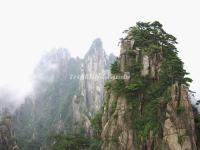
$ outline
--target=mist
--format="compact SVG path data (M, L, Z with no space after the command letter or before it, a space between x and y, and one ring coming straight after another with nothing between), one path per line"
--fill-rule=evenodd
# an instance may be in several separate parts
M25 96L33 90L33 73L36 65L44 53L54 48L64 47L68 49L73 57L83 57L93 40L97 37L102 38L105 50L109 53L113 53L117 56L119 53L119 49L118 45L119 39L123 36L122 31L133 25L138 21L151 21L158 20L163 24L166 31L176 36L179 43L177 46L180 52L180 56L185 64L186 70L191 73L190 77L194 80L190 89L197 92L197 97L199 97L200 82L198 64L199 57L196 52L199 48L198 39L200 32L198 18L199 11L197 3L199 1L193 0L189 2L183 0L181 4L177 1L172 1L162 2L155 0L156 5L150 2L126 0L120 1L95 1L91 0L81 1L61 1L57 2L44 0L42 2L38 0L30 2L23 0L18 1L0 1L0 16L1 20L0 29L0 69L0 90L1 102L11 103L14 105L18 105L23 102ZM176 10L178 6L179 11ZM6 95L9 95L9 99Z
M3 111L3 109L8 109L10 113L13 113L16 109L18 107L24 102L24 99L27 93L18 90L13 88L4 86L5 87L0 87L0 117L1 115L1 111Z

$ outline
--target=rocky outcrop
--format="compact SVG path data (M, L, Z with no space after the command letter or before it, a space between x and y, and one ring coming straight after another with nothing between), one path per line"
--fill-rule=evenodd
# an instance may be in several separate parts
M166 150L197 150L197 146L196 144L197 140L195 130L194 117L187 86L178 82L173 83L172 85L168 87L168 96L164 95L158 98L160 103L155 104L158 110L155 117L160 127L156 130L160 130L158 134L155 134L148 121L140 125L145 127L142 132L138 132L139 128L137 124L140 120L144 118L145 113L149 100L144 98L148 97L148 94L140 91L130 99L125 92L117 92L112 89L116 81L111 81L110 86L106 91L104 107L102 119L102 126L103 130L101 135L103 141L102 150L109 150L113 149L118 150L136 150L134 149L149 150L159 149ZM118 64L120 69L120 74L130 73L131 74L135 73L130 71L133 63L139 63L143 65L139 73L141 77L149 77L153 84L159 81L161 68L163 60L162 52L149 56L145 51L134 46L134 42L133 38L129 36L122 40L120 56ZM125 86L121 85L121 89L126 88L130 80L125 82ZM147 109L153 109L153 105ZM137 107L132 106L138 103Z
M3 150L19 150L19 148L16 143L15 134L12 123L12 119L10 114L8 113L4 113L4 114L1 121L0 122L0 149Z
M171 89L171 97L172 97L171 101L167 104L166 113L166 120L164 121L163 138L169 150L197 150L196 143L196 137L195 128L194 117L192 108L190 100L188 96L188 89L186 86L182 85L174 84Z
M133 132L132 123L131 119L127 119L132 117L131 109L127 103L126 99L123 95L118 97L114 94L110 92L107 96L106 107L104 107L104 113L102 119L103 132L102 133L102 138L104 142L101 149L105 150L116 149L116 150L120 149L127 150L133 150Z
M85 56L81 65L81 74L78 76L80 77L79 82L79 93L74 96L72 104L74 124L80 124L76 127L78 128L82 127L86 130L87 134L91 134L91 129L90 131L91 124L90 119L100 110L103 105L104 89L104 83L106 79L109 75L110 71L109 71L111 63L114 61L115 57L111 55L110 56L106 55L102 42L100 39L95 39L97 40L94 40L89 50Z
M47 144L49 134L58 134L62 133L71 135L75 132L78 134L82 134L86 133L88 135L92 134L91 127L91 119L94 115L94 114L100 110L103 104L104 90L104 79L103 75L109 73L110 65L114 60L116 58L112 55L105 55L101 39L96 39L92 44L88 52L83 59L79 58L72 58L67 49L63 48L51 50L42 57L35 69L34 76L34 89L33 93L26 97L25 102L17 110L15 114L16 135L19 140L19 146L25 149L31 149L32 145L34 145L35 149L44 149L49 146Z

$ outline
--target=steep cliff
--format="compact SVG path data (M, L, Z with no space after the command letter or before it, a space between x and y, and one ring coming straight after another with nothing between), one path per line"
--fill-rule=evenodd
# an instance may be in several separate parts
M157 21L152 23L144 23L140 22L135 26L126 31L127 35L121 42L121 46L120 57L112 66L111 70L113 75L123 76L128 74L131 78L127 79L122 79L112 80L106 83L106 93L103 113L102 118L102 126L103 130L101 136L103 141L102 150L108 150L114 149L117 150L133 150L137 149L148 150L197 150L197 145L198 141L195 130L195 118L189 96L188 95L188 83L192 80L184 76L188 74L183 68L183 62L177 57L177 50L175 46L176 42L176 38L164 31L161 24Z
M46 149L49 140L49 136L53 133L71 133L72 127L72 114L71 103L73 96L77 91L76 90L78 86L78 80L70 80L70 74L79 74L80 70L80 65L81 61L78 57L77 59L71 57L67 49L54 49L43 56L35 69L34 78L34 89L33 93L26 97L25 101L16 112L15 115L16 135L19 142L19 147L26 150L29 149L34 149L36 150L41 148Z
M95 113L99 111L103 104L104 90L104 79L93 79L103 74L109 72L110 64L114 61L115 57L113 55L107 56L104 50L100 39L95 39L88 52L83 59L79 58L72 58L67 49L55 49L49 52L42 57L34 72L34 90L32 94L26 97L24 104L16 111L15 115L16 135L19 142L19 148L26 150L50 149L49 147L56 142L51 140L54 135L61 134L70 135L76 133L76 134L91 135L91 119Z
M188 96L188 89L189 88L184 85L179 86L178 84L174 84L171 89L171 101L167 104L166 113L163 129L163 138L165 143L169 150L170 149L175 149L179 150L184 149L190 149L194 150L197 149L196 142L196 137L194 120L194 116L190 100ZM178 100L180 96L180 100L178 102Z
M104 49L103 48L102 41L99 39L95 39L97 40L94 40L89 50L85 56L82 63L81 64L81 71L79 85L79 93L74 96L72 104L73 110L73 112L74 124L78 125L75 130L81 128L87 129L86 130L86 134L91 134L91 120L94 116L100 109L103 105L104 89L104 82L106 79L110 74L110 66L113 62L115 58L113 55L107 56Z

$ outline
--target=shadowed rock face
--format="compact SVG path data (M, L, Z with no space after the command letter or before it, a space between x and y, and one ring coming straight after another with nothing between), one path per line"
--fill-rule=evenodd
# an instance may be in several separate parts
M177 82L170 87L169 88L169 100L163 104L161 99L159 106L159 112L162 117L161 121L161 134L155 136L151 130L149 132L145 143L137 143L136 137L137 131L132 124L133 124L135 116L133 108L126 96L122 93L123 94L117 94L109 89L106 91L105 98L105 104L103 112L102 121L102 125L103 129L101 137L103 141L102 150L108 150L112 149L119 150L133 150L137 149L148 150L160 149L165 150L197 150L197 144L196 146L197 139L195 129L194 116L191 103L188 94L188 88L184 85ZM141 63L142 63L143 67L141 71L141 76L149 76L155 80L159 80L158 74L160 71L162 60L162 55L160 55L149 57L141 50L133 47L134 42L127 38L121 42L121 52L119 60L120 71L123 73L128 72L127 66L129 66L133 59ZM141 104L140 107L135 109L141 110L143 106ZM130 50L134 53L130 56Z
M17 146L15 138L15 134L12 126L12 121L11 117L9 113L4 113L4 114L1 121L0 122L0 149L3 150L19 150L18 146Z

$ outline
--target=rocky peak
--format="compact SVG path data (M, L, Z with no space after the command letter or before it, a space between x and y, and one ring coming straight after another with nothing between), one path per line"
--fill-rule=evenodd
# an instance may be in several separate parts
M90 132L91 122L90 123L90 118L91 118L99 111L103 104L104 92L104 86L105 78L104 80L105 75L109 74L109 72L110 66L114 59L114 55L109 57L107 56L103 47L102 41L98 38L93 41L91 46L88 52L85 56L81 65L81 75L79 76L85 77L79 81L79 90L80 92L74 96L73 103L73 116L75 124L80 123L80 125L83 125L87 132Z
M102 121L102 135L103 142L102 149L105 150L113 149L120 150L132 150L136 149L149 150L159 149L166 150L197 150L197 141L198 141L195 130L194 116L192 107L188 93L188 85L184 76L186 72L183 68L183 64L177 56L174 45L171 45L171 42L165 41L166 47L158 46L160 41L149 40L152 35L152 32L146 35L147 39L146 40L143 34L149 32L157 26L162 27L158 22L154 22L152 29L150 23L138 23L136 27L130 29L126 38L122 39L121 44L120 56L118 61L112 66L113 74L116 75L122 75L126 73L130 74L130 79L111 80L106 86L106 91ZM173 42L176 43L175 38L173 38ZM172 68L176 68L178 65L178 69L171 69ZM134 39L134 33L137 35ZM165 37L166 32L163 32L163 33ZM156 33L153 37L157 37Z
M48 86L45 84L51 84L56 80L57 80L62 77L63 79L63 76L66 76L68 67L68 63L71 58L70 54L67 49L63 48L58 48L60 49L53 49L49 51L44 54L39 62L36 67L34 71L34 85L35 91L39 92L41 91L45 91L45 89L42 84L44 84L44 86Z
M92 43L90 48L88 52L89 53L101 52L103 49L103 44L101 39L100 38L96 38Z
M85 59L87 59L89 57L93 57L94 59L94 57L99 60L100 59L106 55L105 52L104 47L103 49L103 44L100 38L98 38L94 40L91 45L89 49L84 58Z
M88 52L83 59L77 58L71 58L67 50L62 48L60 49L54 49L45 54L41 59L35 70L35 78L34 82L35 84L34 93L27 97L27 101L17 110L15 117L16 125L17 125L16 130L17 139L24 142L19 144L20 148L25 149L31 149L32 145L36 147L35 149L40 149L48 145L44 139L48 138L49 130L57 134L60 133L72 134L74 133L83 134L83 128L86 132L86 134L91 134L91 119L96 112L100 110L103 104L104 90L104 78L100 79L94 77L109 71L110 65L114 59L112 55L109 60L109 58L105 53L101 39L95 39Z

